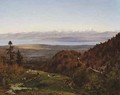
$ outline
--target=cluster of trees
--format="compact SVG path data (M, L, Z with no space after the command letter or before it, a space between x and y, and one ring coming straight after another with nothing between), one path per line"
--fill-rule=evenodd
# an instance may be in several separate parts
M7 49L5 50L6 49L1 50L1 54L2 52L4 53L0 55L0 86L4 87L5 89L9 84L10 83L15 79L19 78L18 76L23 73L24 69L23 70L22 66L19 66L22 64L23 60L23 56L22 56L20 51L16 49L15 51L15 48L12 43L12 41L9 41L8 44L9 45Z
M9 46L6 50L6 55L5 55L2 57L3 63L13 64L16 63L19 65L22 63L23 59L23 57L20 51L19 52L19 48L15 53L15 49L14 51L15 47L13 45L12 41L9 41L8 44Z

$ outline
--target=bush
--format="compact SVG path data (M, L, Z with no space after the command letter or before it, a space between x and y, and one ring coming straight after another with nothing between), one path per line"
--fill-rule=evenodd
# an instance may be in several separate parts
M15 81L19 79L20 78L20 74L21 76L25 70L21 67L16 64L13 64L9 65L11 64L6 64L0 63L0 85L5 87L9 85L8 84L12 82L13 81Z
M84 68L86 67L80 67L74 74L73 81L74 79L74 81L79 87L81 95L120 95L120 68L119 64L116 63L116 65L112 67L111 67L109 72L106 70L104 73L100 74L102 73L97 73L93 71L89 71L91 70Z

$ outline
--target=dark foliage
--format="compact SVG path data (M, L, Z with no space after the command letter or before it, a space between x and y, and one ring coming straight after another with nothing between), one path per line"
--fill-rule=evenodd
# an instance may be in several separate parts
M16 60L17 64L20 64L18 65L22 64L23 58L23 56L22 56L20 51L18 50L16 54Z
M9 62L6 62L10 64L14 63L15 57L14 46L13 46L11 41L8 42L9 48L7 50L7 56L8 54L7 61Z

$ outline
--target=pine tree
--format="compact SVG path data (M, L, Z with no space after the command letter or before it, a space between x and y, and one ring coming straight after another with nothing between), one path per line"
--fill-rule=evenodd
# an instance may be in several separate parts
M14 62L14 55L15 57L14 47L12 43L12 41L10 41L8 42L9 48L7 49L8 59L8 63L11 64Z

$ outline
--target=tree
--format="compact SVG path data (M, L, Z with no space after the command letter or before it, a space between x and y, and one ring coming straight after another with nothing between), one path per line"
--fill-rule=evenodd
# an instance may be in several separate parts
M19 63L19 66L22 62L23 58L20 51L18 50L16 54L16 61L18 65Z
M9 40L8 45L12 46L12 41L10 41Z
M8 42L9 48L7 49L8 59L8 63L11 64L14 62L14 55L15 57L14 47L12 43L12 41L10 41Z

